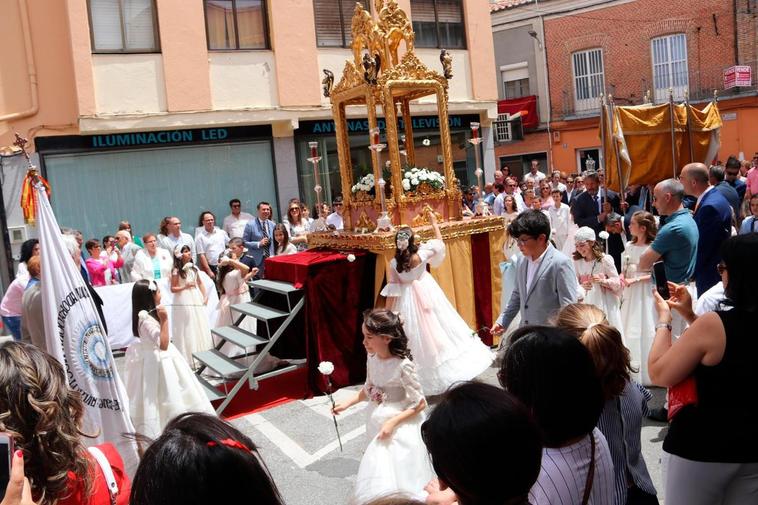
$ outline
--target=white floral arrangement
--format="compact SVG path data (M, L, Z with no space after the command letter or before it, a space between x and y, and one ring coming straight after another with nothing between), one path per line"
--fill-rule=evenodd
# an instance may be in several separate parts
M354 194L360 191L369 192L373 190L375 186L375 179L373 173L369 173L361 178L358 182L352 186L351 191Z
M407 168L403 176L402 184L404 191L416 191L417 187L424 183L426 183L434 189L437 190L441 190L445 188L445 181L443 175L433 170L431 170L425 167L421 168L414 167L412 168Z

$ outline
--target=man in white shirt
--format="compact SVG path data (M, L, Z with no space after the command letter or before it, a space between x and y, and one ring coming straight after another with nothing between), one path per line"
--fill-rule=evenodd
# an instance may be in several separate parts
M524 211L525 207L524 201L522 197L516 190L518 185L515 179L509 177L505 179L505 191L497 196L493 205L493 212L497 215L501 215L505 212L504 205L504 199L508 194L514 198L518 212Z
M546 175L539 171L539 160L531 160L531 171L524 176L523 179L526 182L532 181L534 188L538 188L541 181L545 179Z
M254 218L254 216L248 213L241 211L241 201L237 198L230 200L229 205L232 213L224 218L222 227L229 237L230 238L242 238L246 223Z
M214 279L217 272L219 258L224 251L230 239L227 232L215 226L215 215L209 211L204 211L201 216L203 227L196 237L196 247L199 263L199 268L205 272L210 278Z
M327 225L332 226L337 230L344 230L343 213L343 200L341 196L339 196L334 199L332 206L333 206L333 212L327 216L326 221Z
M561 172L556 170L552 172L551 177L550 186L551 184L551 191L556 189L560 191L561 195L565 194L567 190L567 186L561 182Z
M172 257L174 256L174 251L177 245L187 245L190 249L192 257L192 262L196 263L196 252L194 239L188 234L181 231L181 220L175 216L167 217L166 224L166 235L162 234L158 234L158 246L169 251Z

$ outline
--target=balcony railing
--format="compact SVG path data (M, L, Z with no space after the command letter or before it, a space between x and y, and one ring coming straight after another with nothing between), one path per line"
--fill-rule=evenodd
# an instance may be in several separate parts
M637 105L642 104L647 93L650 92L650 100L654 103L668 103L670 90L673 91L674 100L679 103L688 97L690 101L712 100L715 89L720 99L743 95L758 93L758 61L743 64L751 67L752 79L750 86L735 87L724 89L724 72L728 67L721 66L704 69L696 69L690 68L688 72L674 73L658 73L652 81L647 76L639 78L637 85L631 85L627 80L624 87L625 91L617 93L616 87L611 84L603 91L614 96L617 105ZM572 83L561 91L562 105L556 105L553 110L553 120L574 119L599 114L601 103L600 93L593 89L581 89L578 97ZM608 76L607 81L617 78L619 76ZM630 88L633 92L629 93Z
M493 130L496 143L497 142L511 142L517 140L522 140L524 137L522 122L521 118L514 119L499 119L493 122Z

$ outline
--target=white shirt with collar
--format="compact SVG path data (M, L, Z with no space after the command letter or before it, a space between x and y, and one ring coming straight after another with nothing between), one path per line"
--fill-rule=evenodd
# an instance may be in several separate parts
M254 219L254 216L245 212L241 212L237 217L231 214L224 218L222 226L224 230L230 238L242 238L243 236L245 227L248 222Z
M344 230L344 225L343 216L337 213L338 212L333 212L327 216L326 221L327 225L333 225L336 230Z
M543 172L538 171L534 174L530 172L523 176L524 183L530 180L534 182L535 186L539 184L540 182L546 178L546 174L542 173Z
M534 280L534 278L547 251L547 247L540 256L535 260L533 260L529 257L525 257L527 264L527 270L526 289L528 293Z
M198 255L205 254L208 264L216 267L219 258L224 251L230 239L226 231L222 230L215 226L212 231L208 232L205 228L201 229L196 238L196 250Z
M714 189L714 186L710 186L710 184L707 189L698 197L696 202L695 209L696 211L699 206L703 198L710 190Z

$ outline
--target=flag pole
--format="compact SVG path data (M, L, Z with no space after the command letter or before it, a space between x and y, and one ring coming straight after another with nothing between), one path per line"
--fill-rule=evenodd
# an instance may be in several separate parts
M691 118L689 100L689 95L688 90L685 90L685 95L684 100L686 119L686 123L688 138L689 147L690 163L693 163L700 160L695 160L694 155L694 149L692 133L691 122Z
M676 178L677 174L677 166L676 143L675 124L674 113L674 109L673 88L669 88L669 106L670 116L671 138L672 158L672 162L673 178Z
M622 178L621 160L619 152L618 142L613 133L616 119L615 114L615 102L611 96L610 101L610 126L612 137L615 157L616 161L617 175L619 179L620 197L621 203L625 204L625 185Z

